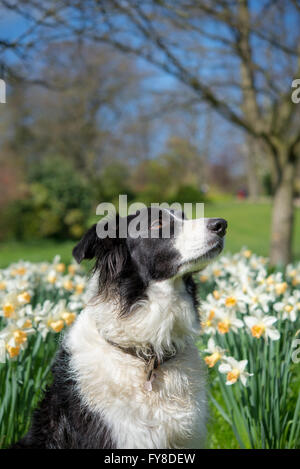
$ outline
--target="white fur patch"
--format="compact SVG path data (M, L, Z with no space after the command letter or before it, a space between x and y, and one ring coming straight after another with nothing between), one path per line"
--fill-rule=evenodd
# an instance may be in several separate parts
M147 292L149 299L138 304L127 318L119 319L117 306L112 303L97 303L94 299L82 312L66 337L66 344L71 354L71 363L72 371L77 381L80 394L85 404L94 412L98 412L112 431L112 436L119 448L197 448L203 445L205 437L206 407L205 384L205 372L197 349L194 344L194 335L196 331L196 319L191 300L181 279L152 283ZM143 361L109 344L106 338L123 346L133 346L144 350L149 342L160 356L164 350L172 350L175 343L177 355L164 363L155 371L156 377L153 382L153 391L144 390L145 372Z
M182 228L175 238L175 247L181 255L181 261L182 265L178 273L182 275L185 272L201 270L209 263L211 259L220 252L221 248L216 252L210 254L210 250L220 242L223 246L223 241L219 239L215 240L215 235L207 228L207 224L210 219L204 218L198 218L200 219L184 220L182 222Z

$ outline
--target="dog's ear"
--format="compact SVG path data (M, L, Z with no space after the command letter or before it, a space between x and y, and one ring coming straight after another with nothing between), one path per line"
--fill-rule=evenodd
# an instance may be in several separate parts
M94 224L85 234L79 242L74 248L72 252L74 259L79 263L84 259L93 259L96 255L96 253L99 247L100 241L97 235L96 228L96 224Z
M96 258L96 263L94 269L99 270L99 277L103 283L110 282L117 278L121 272L128 258L128 252L125 240L117 237L113 238L108 237L100 238L97 233L97 225L95 224L88 230L73 250L73 255L76 261L79 263L84 259L91 259ZM117 236L119 225L119 216L117 216L115 227ZM104 225L105 231L107 227L107 222Z

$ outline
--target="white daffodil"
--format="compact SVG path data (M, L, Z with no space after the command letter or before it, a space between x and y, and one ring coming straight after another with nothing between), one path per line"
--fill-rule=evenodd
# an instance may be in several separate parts
M216 313L215 310L211 309L204 312L205 313L200 312L201 324L204 333L206 334L213 335L216 333L217 323Z
M222 310L220 307L217 311L217 329L220 334L225 334L229 332L231 330L236 333L238 329L244 327L244 322L236 317L236 313L235 311L230 309L231 308L226 308L226 310L223 306Z
M277 272L268 276L264 281L263 284L265 285L266 289L267 292L272 293L277 296L280 296L287 292L288 288L289 288L288 284L285 280L282 273L281 272Z
M247 384L247 380L249 376L253 376L253 374L245 371L245 369L248 363L248 360L237 361L232 357L227 357L224 359L226 363L222 363L219 367L219 371L224 374L227 374L227 378L226 385L231 385L236 383L239 379L244 386L248 385Z
M241 313L246 312L246 307L244 295L240 287L240 286L236 288L227 288L227 290L223 292L222 296L221 296L219 304L226 310L231 311L237 311Z
M14 358L18 356L21 350L23 350L27 345L27 340L28 336L35 333L35 330L32 328L20 328L18 324L11 322L4 328L0 332L0 340L4 342L6 351L9 353L10 358Z
M205 359L204 358L206 364L211 368L220 360L221 360L224 355L225 351L225 350L215 344L213 338L210 338L207 345L207 349L204 351L209 354Z
M265 313L269 313L270 303L275 300L275 296L271 293L267 292L264 285L248 285L248 287L243 291L245 303L248 305L249 311L251 313L255 312L256 309L262 309Z
M199 312L201 323L204 333L209 334L215 334L217 325L217 316L216 312L218 307L218 301L213 294L208 294L206 301L201 302L201 307Z
M20 308L20 304L18 300L18 292L14 291L16 292L13 292L9 293L2 298L0 308L0 315L7 319L9 318L13 319L17 317L18 313L18 309Z
M296 290L292 295L289 294L284 296L280 302L275 303L273 307L275 311L281 314L282 319L288 319L294 322L296 321L300 314L300 291Z
M268 337L269 338L274 341L280 339L280 333L273 325L277 320L277 318L273 316L266 316L260 315L262 316L248 316L244 317L245 324L247 325L251 332L252 336L258 339L263 336L266 341Z
M290 281L293 287L300 285L300 270L299 266L300 264L296 265L293 265L289 264L286 269L286 276Z
M63 329L65 325L69 326L73 323L76 318L76 313L69 311L68 307L65 300L60 300L58 303L54 304L47 300L46 300L43 305L38 305L34 315L34 319L38 330L45 339L49 331L58 333Z

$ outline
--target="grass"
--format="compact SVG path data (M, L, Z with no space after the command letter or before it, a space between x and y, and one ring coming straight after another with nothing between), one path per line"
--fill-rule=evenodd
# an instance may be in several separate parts
M37 240L39 241L25 242L21 242L9 241L0 243L0 268L6 267L13 262L24 260L34 262L49 261L53 260L54 256L58 254L62 257L62 262L68 263L72 257L72 250L75 244L75 241L70 241L58 242L50 240Z
M226 219L229 225L226 240L225 252L236 252L240 250L242 246L246 246L257 254L261 255L268 256L270 235L271 203L264 203L256 204L245 202L228 202L224 203L205 204L205 217L222 217ZM56 254L60 254L63 262L69 262L72 256L72 249L76 242L72 241L57 242L50 240L39 240L41 241L23 242L16 242L12 241L0 243L0 268L5 267L11 263L21 259L35 262L42 261L51 261ZM300 239L300 208L296 209L293 249L295 261L300 259L300 244L296 241Z
M228 233L226 237L226 241L225 252L236 252L240 250L242 246L246 246L258 255L268 256L269 252L270 239L271 203L263 203L257 204L245 202L226 202L228 203L209 204L205 205L205 217L220 217L225 218L228 222ZM300 235L300 208L295 209L295 221L293 243L293 252L295 261L300 259L300 247L299 243Z

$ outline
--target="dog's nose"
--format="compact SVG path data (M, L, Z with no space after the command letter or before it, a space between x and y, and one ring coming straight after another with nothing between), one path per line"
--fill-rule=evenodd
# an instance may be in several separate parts
M214 233L222 237L225 236L227 226L227 222L225 219L219 218L213 218L209 220L207 224L207 228Z

